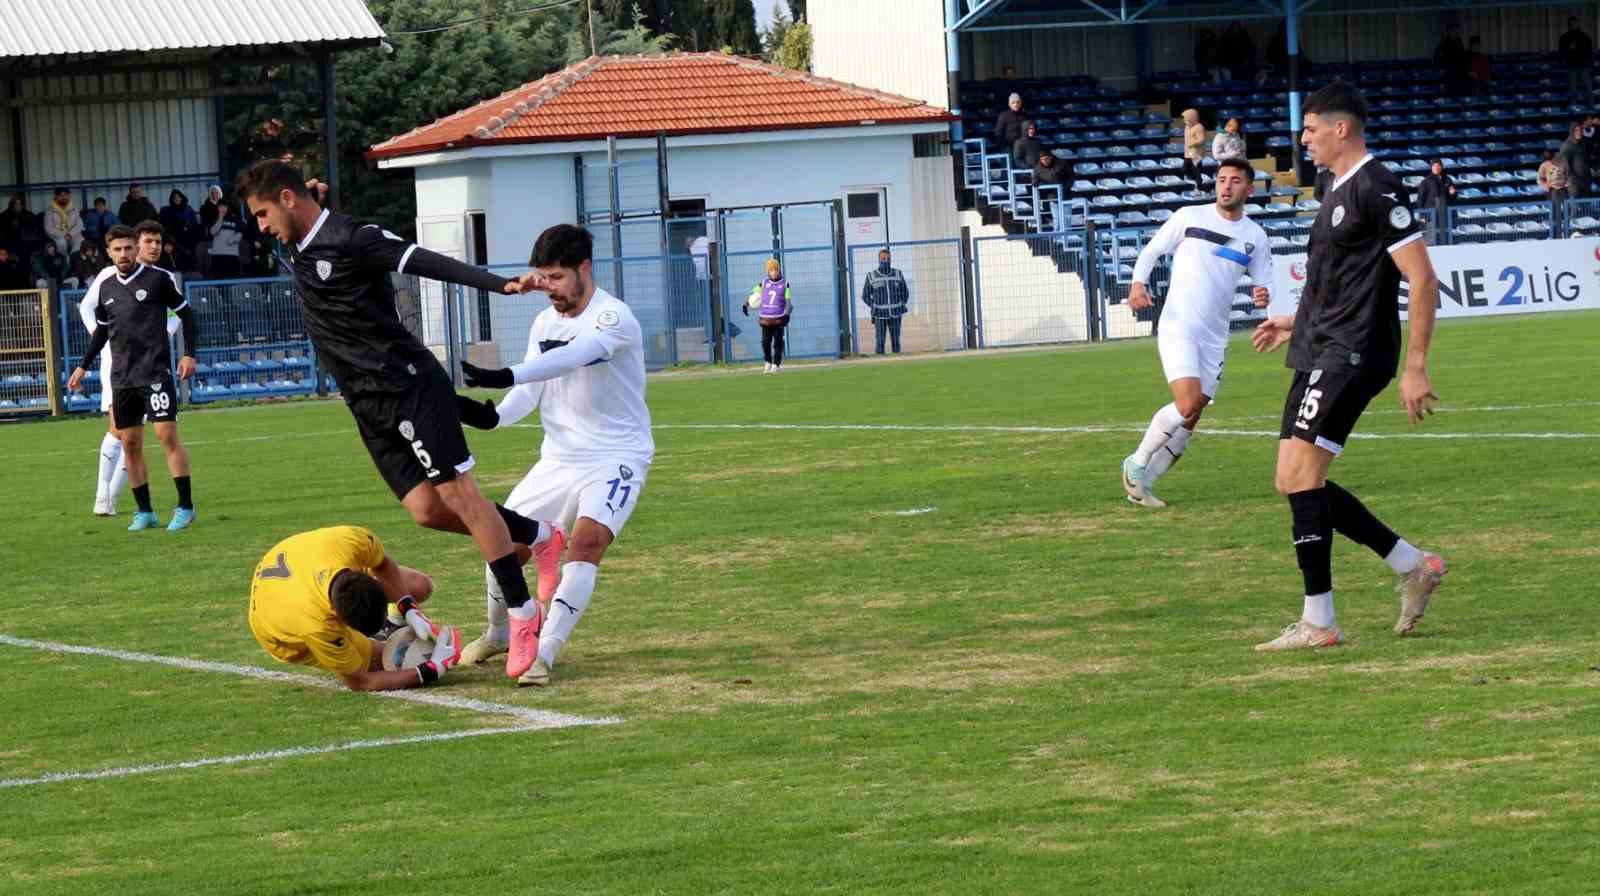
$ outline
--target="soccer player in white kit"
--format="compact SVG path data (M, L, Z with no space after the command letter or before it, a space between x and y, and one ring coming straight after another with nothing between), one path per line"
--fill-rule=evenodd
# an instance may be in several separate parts
M1142 312L1153 304L1147 283L1160 256L1173 255L1170 283L1158 330L1158 350L1174 401L1157 410L1137 450L1122 462L1122 482L1130 503L1150 507L1166 506L1151 490L1156 481L1181 457L1205 407L1216 397L1229 336L1230 315L1240 273L1247 272L1253 284L1252 299L1257 308L1267 306L1272 269L1271 243L1262 228L1244 214L1243 207L1253 191L1254 168L1244 159L1224 159L1216 175L1214 204L1183 207L1173 214L1141 252L1134 268L1129 307Z
M601 558L637 507L655 451L645 392L644 347L640 325L628 305L594 285L592 266L593 237L585 228L562 224L546 229L537 240L529 263L536 270L523 278L524 288L547 292L552 306L539 313L531 327L525 361L510 368L485 369L463 362L466 385L511 389L499 406L458 396L462 422L484 429L513 424L537 408L544 433L539 460L505 500L505 507L532 519L553 521L568 533L565 562L537 641L537 653L517 680L520 685L548 685L558 656L591 601ZM479 662L509 649L508 672L519 664L516 612L496 603L492 583L488 601L489 631L462 651L464 662Z

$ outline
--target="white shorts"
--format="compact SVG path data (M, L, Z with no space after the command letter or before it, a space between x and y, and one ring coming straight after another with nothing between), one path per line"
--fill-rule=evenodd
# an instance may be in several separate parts
M112 395L111 380L112 362L109 348L101 351L100 366L100 405L102 412L109 413L112 407Z
M528 518L556 522L571 534L578 517L589 517L609 529L614 537L619 536L638 503L648 471L648 464L640 462L597 461L591 464L562 463L540 459L516 486L504 503L505 507Z
M1220 382L1227 345L1213 347L1207 342L1197 338L1182 327L1163 328L1158 331L1158 349L1166 378L1169 383L1181 378L1196 378L1200 380L1202 394L1215 399Z

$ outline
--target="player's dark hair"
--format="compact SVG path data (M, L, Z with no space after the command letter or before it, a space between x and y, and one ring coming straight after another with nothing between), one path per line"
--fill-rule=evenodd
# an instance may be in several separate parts
M530 258L530 266L537 267L557 266L576 270L583 262L592 260L593 246L593 236L586 228L568 224L557 224L543 231L534 245Z
M240 200L256 199L275 200L286 189L299 198L310 198L311 194L306 186L304 173L294 165L275 159L256 162L239 175L235 184L235 192Z
M1255 176L1255 169L1247 160L1239 158L1230 158L1222 160L1219 164L1219 173L1226 168L1237 168L1245 178L1247 182L1253 183Z
M331 605L337 616L349 626L362 634L370 636L378 632L384 623L389 597L379 582L370 575L352 570L344 570L335 575L329 589Z
M137 238L135 230L130 226L123 224L118 224L109 228L105 236L105 243L108 247L111 242L121 239L127 239L137 242Z
M136 241L140 239L147 234L155 234L165 243L166 235L163 226L157 221L152 219L148 219L139 223L134 229Z
M1303 114L1316 114L1320 115L1341 114L1353 117L1363 129L1368 117L1368 106L1361 92L1353 85L1343 82L1333 82L1312 93L1303 108Z

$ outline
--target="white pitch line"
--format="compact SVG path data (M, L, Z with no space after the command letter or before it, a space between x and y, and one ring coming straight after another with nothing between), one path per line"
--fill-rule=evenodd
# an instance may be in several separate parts
M92 781L170 771L255 762L409 744L440 742L489 735L526 732L539 729L533 725L519 725L510 727L475 729L402 737L359 740L316 746L298 747L168 763L116 767L88 771L52 773L36 777L0 779L0 788L13 788L76 781Z
M335 679L243 665L36 640L0 634L0 644L55 653L96 656L125 661L163 665L186 670L225 673L258 680L283 682L328 690L345 691L344 686ZM584 717L419 690L369 692L374 696L449 709L512 717L521 721L523 730L531 730L618 724L623 720L615 717Z
M806 431L892 431L946 433L1099 434L1145 433L1146 425L1100 425L1054 426L876 424L786 424L764 423L721 423L717 424L654 424L653 429ZM1374 440L1485 439L1538 439L1579 440L1600 439L1600 433L1547 432L1541 433L1428 433L1415 432L1411 433L1354 433L1349 438ZM1253 437L1279 437L1279 430L1234 430L1200 427L1196 434Z

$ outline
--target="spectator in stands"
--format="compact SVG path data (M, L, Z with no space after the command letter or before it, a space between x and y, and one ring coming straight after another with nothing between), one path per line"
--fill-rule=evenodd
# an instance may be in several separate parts
M102 246L106 235L110 228L120 222L109 210L107 198L103 197L96 197L93 202L93 208L82 212L83 224L82 232L84 240Z
M1582 198L1588 195L1590 178L1589 157L1585 143L1585 126L1582 122L1573 124L1568 139L1561 145L1558 155L1567 173L1568 197L1573 198Z
M1433 57L1434 64L1440 67L1444 93L1450 96L1458 96L1465 92L1467 81L1468 62L1466 49L1461 39L1459 25L1451 24L1446 27L1445 35L1436 47Z
M54 242L46 242L40 251L32 257L32 277L36 288L43 289L77 288L79 282L73 277L68 257L58 251Z
M1568 75L1568 101L1588 106L1593 100L1594 86L1592 69L1594 62L1594 45L1592 39L1581 29L1578 17L1570 17L1567 21L1568 29L1560 38L1557 51L1558 62Z
M1203 190L1204 183L1200 165L1206 155L1206 130L1196 109L1190 108L1181 112L1184 125L1183 176L1194 181L1196 191Z
M150 200L144 196L142 185L138 183L134 183L129 186L129 191L125 200L119 208L117 215L120 223L133 227L147 220L159 220L158 211Z
M1467 55L1467 69L1468 79L1473 93L1478 96L1488 95L1492 91L1494 78L1491 60L1482 50L1482 41L1480 36L1474 35L1469 40Z
M72 276L76 278L80 286L86 287L91 284L98 273L110 264L109 258L101 249L100 242L85 240L77 252L73 253L69 260L72 268Z
M8 246L0 244L0 291L24 290L33 288L29 281L28 272L17 258L13 256Z
M63 258L77 250L83 239L83 223L79 211L76 207L70 190L59 188L54 191L52 202L45 212L44 230Z
M1240 121L1236 118L1229 118L1223 130L1217 132L1212 145L1212 156L1219 162L1232 158L1238 158L1242 159L1246 157L1246 147L1241 131Z
M243 237L243 226L239 217L225 199L217 203L217 216L209 232L211 240L210 259L212 277L219 279L238 278L241 273L240 253Z
M1008 99L1008 108L1000 113L997 119L995 138L1000 147L1008 149L1014 146L1017 140L1024 136L1025 121L1022 115L1023 101L1019 94L1013 92Z
M1452 178L1444 173L1443 160L1435 159L1430 162L1430 172L1422 178L1416 192L1416 206L1418 210L1433 209L1434 227L1443 227L1447 225L1447 207L1456 195L1456 188Z
M1228 66L1233 78L1247 81L1252 79L1256 69L1257 55L1256 47L1249 33L1237 19L1229 25L1219 41L1219 64Z
M1033 120L1025 123L1024 135L1015 142L1012 147L1013 161L1017 166L1028 169L1035 168L1043 149L1037 135L1037 129Z
M1594 182L1595 175L1600 175L1600 115L1591 114L1585 119L1580 144L1587 159L1589 180L1584 185L1585 195L1595 195ZM1569 170L1569 187L1572 177Z
M885 341L888 336L894 354L901 352L900 338L902 318L908 312L909 298L909 288L901 271L892 267L890 250L886 247L879 252L877 269L868 272L862 291L863 302L868 306L874 324L875 336L875 353L882 356L885 352Z
M209 235L218 217L218 205L223 202L224 196L221 186L213 185L209 189L206 201L202 204L199 214L201 230L203 234Z
M1537 174L1538 185L1550 195L1553 214L1559 218L1568 194L1568 175L1564 161L1554 151L1547 149L1542 152L1542 161Z
M197 269L196 260L194 254L175 241L169 234L164 241L162 260L160 266L175 273L183 273L192 272Z
M201 240L200 220L196 210L189 204L186 194L176 188L169 193L169 204L160 210L159 220L166 232L167 237L186 252L192 255L193 247Z
M1001 72L1001 79L1007 81L1016 80L1016 68L1014 64L1007 63L1002 65Z
M1063 166L1058 163L1053 153L1047 151L1040 154L1034 169L1034 182L1036 186L1057 185L1062 185L1065 172Z

